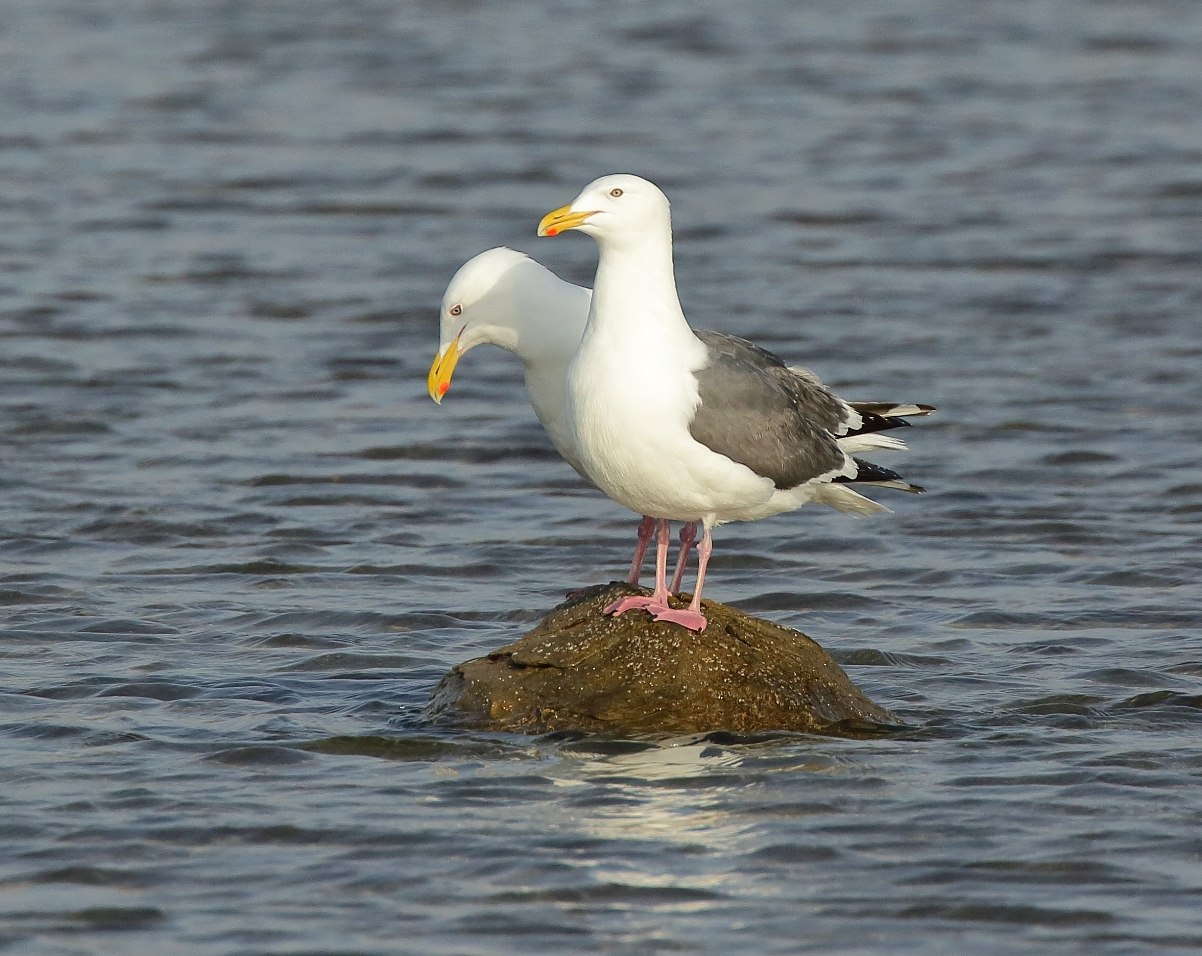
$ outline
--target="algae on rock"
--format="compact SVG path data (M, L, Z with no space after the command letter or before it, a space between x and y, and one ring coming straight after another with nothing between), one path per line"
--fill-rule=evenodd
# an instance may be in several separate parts
M485 656L455 666L434 690L428 710L432 717L453 719L472 726L527 733L573 730L635 734L782 730L859 735L898 727L899 719L867 698L816 642L799 632L707 600L702 606L710 624L699 635L673 623L653 621L645 611L631 611L619 617L605 616L601 609L624 594L649 593L624 582L584 589L554 609L526 636Z

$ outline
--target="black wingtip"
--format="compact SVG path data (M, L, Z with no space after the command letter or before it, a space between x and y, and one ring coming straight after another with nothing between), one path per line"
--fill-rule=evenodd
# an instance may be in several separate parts
M861 424L859 428L851 430L848 434L864 434L887 430L899 427L906 427L912 424L906 417L921 417L929 414L936 410L934 406L918 403L850 402L851 407L861 415Z
M879 431L887 430L899 427L910 427L912 423L903 417L889 417L870 412L861 412L861 427L854 432L860 434L873 433Z
M887 481L898 481L905 482L901 475L891 469L883 467L856 457L852 459L857 465L857 475L850 480L854 482Z
M872 484L917 494L923 493L925 488L911 483L895 471L858 458L852 457L857 467L857 474L853 477L840 476L834 479L834 482L854 484Z

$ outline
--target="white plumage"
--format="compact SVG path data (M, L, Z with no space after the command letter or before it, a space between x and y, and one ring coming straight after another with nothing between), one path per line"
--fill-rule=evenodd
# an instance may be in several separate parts
M515 354L523 364L528 399L558 453L584 478L592 483L581 463L568 411L567 369L580 343L589 312L592 291L566 282L524 254L503 246L485 251L464 263L449 282L440 305L440 346L432 364L428 384L431 397L440 403L462 354L479 345L493 344ZM869 416L873 428L890 428L908 424L902 416L924 415L930 410L927 406L880 403L859 405L835 399L839 404L838 443L850 455L871 449L905 449L903 441L878 431L856 432ZM743 340L714 331L699 332L702 342L764 362L766 357ZM641 526L628 580L637 585L645 551L655 523L645 516ZM695 528L686 527L682 533L682 549L670 590L679 590ZM797 379L799 388L811 386L829 396L814 372L795 366L786 371Z
M860 425L858 412L820 421L829 412L828 391L799 375L777 376L768 360L752 361L708 345L694 334L681 311L674 279L669 201L654 184L633 175L604 176L587 186L570 204L548 214L539 224L539 234L552 236L574 228L596 239L600 253L592 300L580 346L567 371L567 401L576 456L585 474L614 501L657 520L657 583L653 596L624 598L607 610L613 614L641 606L659 620L672 620L698 631L706 626L699 602L711 547L711 529L721 522L764 518L818 500L846 512L864 514L886 509L846 486L858 478L917 491L894 474L854 459L840 442L840 435ZM701 523L697 588L687 611L670 608L665 573L669 520Z

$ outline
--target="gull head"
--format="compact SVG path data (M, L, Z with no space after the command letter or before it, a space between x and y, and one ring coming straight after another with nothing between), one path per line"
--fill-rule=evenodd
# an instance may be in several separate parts
M439 404L449 388L458 361L469 349L482 344L494 344L512 351L516 346L518 331L515 324L521 313L520 291L529 285L534 273L543 273L544 269L524 254L505 247L497 247L479 254L461 266L449 283L443 297L440 315L440 346L428 373L428 393Z
M665 233L670 236L671 227L669 202L663 192L648 180L629 174L603 176L586 186L571 203L549 213L540 221L537 232L539 236L552 237L569 230L576 230L591 236L601 243L621 244L641 240L648 236Z

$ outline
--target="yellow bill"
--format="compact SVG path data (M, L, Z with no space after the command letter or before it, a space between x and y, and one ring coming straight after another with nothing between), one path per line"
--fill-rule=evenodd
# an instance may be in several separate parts
M431 398L435 403L439 404L449 388L454 371L462 352L459 345L460 337L456 336L448 345L435 356L428 374L428 391Z
M541 237L553 237L562 232L578 227L595 214L595 211L576 212L571 209L570 205L566 205L550 212L538 224L537 235Z

